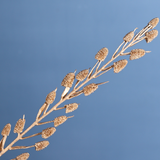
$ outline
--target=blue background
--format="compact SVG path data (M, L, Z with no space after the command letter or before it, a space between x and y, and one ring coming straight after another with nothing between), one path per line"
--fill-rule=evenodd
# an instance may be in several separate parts
M78 72L93 66L96 62L94 57L98 50L104 47L109 48L109 55L105 62L107 62L113 53L122 41L123 36L130 31L137 27L141 30L153 17L160 17L160 0L133 0L68 0L0 0L0 131L9 122L12 126L12 130L7 140L6 145L10 143L17 136L13 132L14 126L18 119L26 116L26 128L34 121L39 109L44 102L46 95L57 87L57 97L54 104L59 101L60 96L64 89L61 85L61 81L67 73L76 71ZM160 64L159 43L160 37L157 37L154 41L148 44L144 41L131 48L141 48L152 52L147 54L141 59L129 62L126 68L118 74L114 74L112 70L91 82L97 83L110 80L107 84L100 86L97 91L87 97L83 95L66 102L60 106L70 103L80 103L79 108L67 116L74 115L74 118L68 120L57 128L57 130L53 136L49 138L50 144L46 149L38 152L34 149L9 151L0 158L0 159L5 160L11 159L24 152L30 152L30 160L37 160L51 159L60 160L64 159L71 160L85 160L89 159L96 160L156 160L160 160L160 86L159 88L160 76L159 72ZM41 136L17 142L16 145L32 145L36 142L42 140ZM47 127L53 126L53 124L48 124L45 126L35 127L25 135L30 135L41 131ZM65 115L64 110L60 110L49 115L44 121L51 120L60 115ZM159 29L159 24L155 29Z

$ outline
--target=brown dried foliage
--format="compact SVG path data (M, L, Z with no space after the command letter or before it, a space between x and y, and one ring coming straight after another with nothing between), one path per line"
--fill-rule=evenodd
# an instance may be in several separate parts
M11 124L9 123L7 124L6 124L1 133L2 136L9 136L11 129Z
M42 150L48 146L49 145L49 141L42 141L35 143L35 150L38 151Z
M51 127L49 128L47 128L42 131L42 138L47 139L48 138L55 133L56 129L57 128Z
M42 141L38 142L31 146L13 146L17 141L29 138L40 135L44 138L47 138L54 134L57 129L53 127L45 128L42 132L31 135L27 137L22 137L35 126L54 122L54 126L57 127L63 123L69 118L74 116L66 117L68 116L61 116L57 117L53 120L45 122L41 122L44 118L52 112L61 109L66 109L66 113L72 112L78 108L78 104L74 103L66 105L63 107L59 107L62 103L83 93L87 96L94 92L98 87L98 86L108 82L98 83L93 83L86 85L89 81L98 77L112 69L116 74L123 70L126 66L128 62L126 59L124 59L114 62L118 57L122 56L129 55L131 60L137 59L143 57L147 51L140 49L134 49L129 52L123 53L129 48L136 44L145 39L147 43L151 42L155 38L156 38L158 34L158 30L154 30L148 31L153 28L159 23L159 18L154 18L149 22L147 26L143 28L140 32L135 35L134 36L134 32L137 28L135 30L128 33L123 37L123 41L112 55L111 59L100 68L101 64L105 59L108 54L108 48L102 48L94 57L98 60L91 70L92 71L86 70L81 71L77 74L76 79L78 80L73 89L69 94L69 91L72 86L74 82L75 77L75 73L68 73L62 81L61 85L65 87L65 89L61 96L60 101L55 104L51 109L47 111L50 104L52 104L55 99L56 95L56 89L47 95L46 100L44 104L39 110L35 121L24 131L23 130L25 123L25 119L19 119L16 124L14 129L14 133L18 133L18 135L5 149L4 146L6 139L9 134L11 129L11 125L7 124L3 129L1 133L3 137L0 143L0 157L9 150L18 149L25 149L35 147L36 151L39 151L45 148L49 145L49 141ZM25 153L16 157L17 160L25 160L29 157L29 153Z
M123 69L124 69L128 62L126 59L124 59L119 61L118 61L114 63L114 73L118 73Z
M62 86L71 88L74 81L75 75L74 73L68 73L64 78L61 84Z
M144 56L145 54L145 50L141 49L133 49L135 50L131 50L130 55L130 60L133 60L138 59Z
M14 133L21 133L23 131L25 123L25 119L19 119L16 124L14 129Z

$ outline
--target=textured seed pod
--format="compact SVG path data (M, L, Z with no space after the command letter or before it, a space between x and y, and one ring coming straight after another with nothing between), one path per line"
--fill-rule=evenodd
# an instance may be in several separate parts
M54 120L54 126L56 127L60 125L66 121L67 119L67 117L65 116L58 116L60 117L56 117Z
M42 141L35 143L35 150L38 151L42 150L48 146L49 145L49 141Z
M27 160L29 158L30 154L28 153L23 153L15 158L17 159L15 160Z
M134 31L132 31L128 33L123 37L123 39L125 42L130 42L134 36Z
M65 105L66 111L66 113L69 113L77 109L78 108L78 104L77 103L73 103L71 104Z
M144 56L145 54L145 50L141 49L133 49L132 51L131 49L130 56L130 60L133 60L138 59Z
M89 72L89 71L90 70L86 69L81 71L76 75L76 79L80 81L83 81L87 76Z
M9 123L7 124L6 124L1 133L2 136L9 136L11 129L11 124Z
M98 90L98 85L94 83L92 83L88 85L83 88L83 92L85 96L87 96L94 92L97 88Z
M61 84L62 86L71 88L74 81L75 75L74 73L68 73L64 78Z
M124 69L128 62L126 59L125 59L118 61L114 63L114 71L115 73L119 73L122 69Z
M95 56L95 60L96 59L100 61L104 61L106 57L108 54L108 49L105 47L100 50L98 52Z
M55 90L49 93L46 98L46 103L48 104L52 104L55 99L56 95L57 88L56 90L55 88Z
M19 119L16 124L14 129L14 133L21 133L23 131L25 123L25 119Z
M152 30L146 33L145 34L146 38L145 39L147 43L149 43L155 38L158 36L158 30Z
M150 29L152 29L157 26L157 25L159 22L159 18L153 18L148 24L152 26L152 28Z
M55 133L56 129L57 128L51 127L49 128L47 128L42 131L42 138L46 139Z

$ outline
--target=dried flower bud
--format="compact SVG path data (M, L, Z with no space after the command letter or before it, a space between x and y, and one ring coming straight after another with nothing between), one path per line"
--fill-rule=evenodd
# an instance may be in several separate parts
M89 71L90 70L86 69L81 71L76 75L76 79L80 81L83 81L87 76L89 72Z
M1 133L2 136L9 136L11 129L11 124L9 123L7 124L6 124Z
M85 96L87 96L94 92L97 88L98 90L98 85L94 83L92 83L88 85L83 88L83 92Z
M60 117L56 117L54 120L54 126L56 127L60 125L65 122L68 118L65 116L58 116Z
M134 31L132 31L128 33L123 37L123 39L125 42L130 42L134 36Z
M68 73L64 78L61 84L62 86L71 88L74 81L75 75L75 73Z
M42 150L48 146L49 145L49 141L41 141L36 143L35 142L35 147L36 151L38 151Z
M114 63L114 71L115 73L119 73L122 69L124 69L128 62L126 59L125 59L118 61Z
M157 25L159 22L159 18L153 18L148 24L152 26L152 28L150 29L152 29L157 26Z
M52 104L55 99L56 95L57 87L56 89L48 94L46 98L46 103L48 104Z
M15 158L17 159L15 160L27 160L29 158L30 154L28 153L23 153Z
M141 49L133 49L132 51L131 49L130 56L130 60L133 60L138 59L144 56L145 54L145 50Z
M105 47L100 50L98 52L95 56L95 60L96 59L100 61L104 61L106 57L108 54L108 49Z
M21 133L23 131L25 123L25 119L23 118L24 119L19 119L16 124L14 129L14 133Z
M71 104L65 105L66 111L66 113L69 113L77 109L78 108L78 104L77 103L73 103Z
M57 128L51 127L50 128L44 129L42 132L42 138L46 139L55 133L56 129Z
M149 43L155 38L158 36L158 30L152 30L146 33L145 34L146 38L145 39L147 43Z

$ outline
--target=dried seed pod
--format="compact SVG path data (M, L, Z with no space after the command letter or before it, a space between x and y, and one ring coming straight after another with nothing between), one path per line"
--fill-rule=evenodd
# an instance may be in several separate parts
M55 133L56 129L57 128L51 127L49 128L47 128L42 131L42 138L46 139Z
M17 156L16 159L17 160L27 160L29 158L30 154L28 153L22 153L22 154Z
M130 42L134 36L134 31L132 31L128 33L123 37L123 39L125 42Z
M9 136L11 129L11 124L9 123L7 124L6 124L1 133L2 136Z
M48 146L49 145L49 141L42 141L35 143L35 150L38 151L42 150Z
M80 81L83 81L87 76L89 72L89 69L86 69L81 71L76 75L76 79Z
M69 104L65 105L66 111L66 113L69 113L77 109L78 108L78 104L76 103L71 103L73 104Z
M55 99L56 95L57 87L56 89L48 94L46 98L46 103L48 104L52 104Z
M157 25L159 22L159 18L154 18L147 24L152 26L151 30L152 29L157 26Z
M92 83L88 85L83 88L83 92L85 96L87 96L94 92L97 88L98 90L98 85L94 83Z
M114 73L118 73L123 69L124 69L128 62L126 59L121 60L116 62L114 62Z
M74 81L75 75L75 73L68 73L64 78L61 84L62 86L71 88Z
M100 50L98 52L95 56L95 60L96 59L100 61L104 61L108 54L108 49L105 47Z
M145 34L146 37L145 38L146 42L149 43L155 38L158 36L158 30L152 30L146 33Z
M60 125L65 122L68 118L65 116L58 116L60 117L56 117L54 120L54 126L56 127Z
M145 54L145 50L141 49L133 49L132 51L131 49L130 56L130 60L133 60L138 59L144 56Z
M23 118L24 119L19 119L16 124L14 129L14 133L21 133L23 131L25 123L25 119Z

